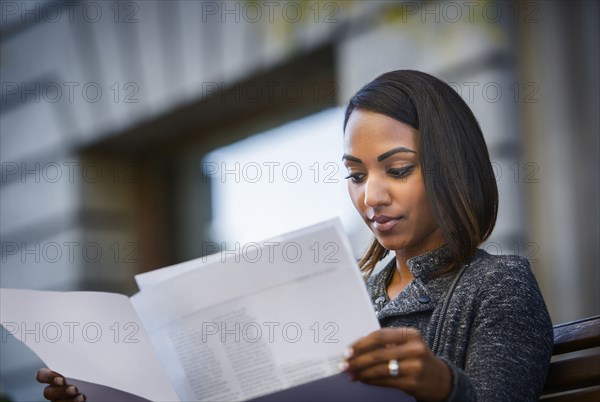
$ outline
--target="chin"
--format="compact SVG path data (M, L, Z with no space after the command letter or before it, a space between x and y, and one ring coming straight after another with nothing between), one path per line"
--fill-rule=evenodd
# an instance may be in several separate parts
M381 236L377 236L376 238L381 245L388 250L392 251L397 250L404 248L408 246L408 244L404 243L404 242L392 239L387 238L382 238Z

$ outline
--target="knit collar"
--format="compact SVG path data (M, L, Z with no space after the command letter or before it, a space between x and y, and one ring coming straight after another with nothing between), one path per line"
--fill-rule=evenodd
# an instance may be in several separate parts
M452 260L450 248L447 244L440 247L411 258L406 261L409 269L414 278L426 281L431 278L431 274L443 267ZM385 290L397 266L395 257L386 264L386 266L377 273L369 278L369 282L378 285L378 287Z
M369 278L368 283L368 290L377 315L380 320L389 316L400 315L406 313L433 310L437 304L447 288L447 282L451 280L451 276L446 275L432 280L431 274L444 267L451 259L449 247L446 245L407 260L407 264L415 279L393 300L389 300L386 289L396 267L396 259L392 259L381 271Z
M453 260L449 245L445 244L445 245L417 256L411 258L406 261L408 267L414 278L425 279L431 276L435 272L444 267Z

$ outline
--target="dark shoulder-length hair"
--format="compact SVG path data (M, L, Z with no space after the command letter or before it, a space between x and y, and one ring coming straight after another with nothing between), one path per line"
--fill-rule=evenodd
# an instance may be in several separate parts
M344 131L350 116L354 110L359 109L383 114L418 129L418 143L422 176L428 201L444 237L452 260L438 273L450 272L472 257L478 246L490 236L495 224L498 206L498 191L488 152L481 129L471 110L459 95L444 82L426 73L410 70L398 70L383 74L364 86L351 98L345 112ZM389 252L374 238L371 244L359 262L361 270L368 278L377 263Z

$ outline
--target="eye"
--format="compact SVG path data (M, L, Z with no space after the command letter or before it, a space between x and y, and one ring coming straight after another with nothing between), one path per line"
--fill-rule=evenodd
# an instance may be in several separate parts
M361 183L364 179L366 175L362 173L357 173L352 173L345 177L345 179L351 179L353 183L357 184Z
M391 168L387 170L388 174L395 178L400 179L404 178L408 176L413 173L416 167L415 165L411 165L401 168Z

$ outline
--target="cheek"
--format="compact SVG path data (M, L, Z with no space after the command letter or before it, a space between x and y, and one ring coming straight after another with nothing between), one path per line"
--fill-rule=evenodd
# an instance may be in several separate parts
M406 208L409 213L420 220L428 217L430 209L424 187L420 177L416 176L409 179L410 181L395 187L394 198L404 208Z
M355 208L359 211L361 211L363 204L362 199L363 201L363 194L360 188L353 183L349 180L348 179L348 183L347 187L349 196Z
M434 216L429 204L425 191L423 189L414 194L414 204L417 209L418 207L418 215L424 226L438 226Z

